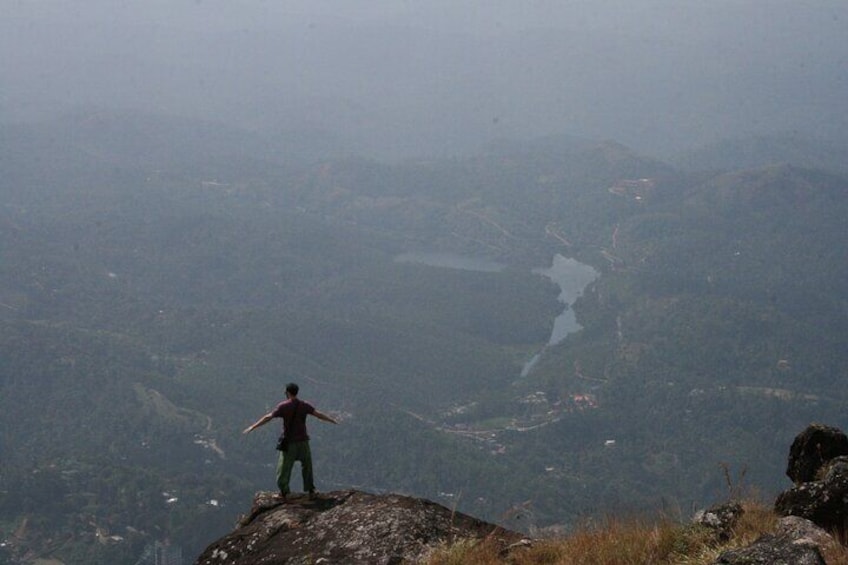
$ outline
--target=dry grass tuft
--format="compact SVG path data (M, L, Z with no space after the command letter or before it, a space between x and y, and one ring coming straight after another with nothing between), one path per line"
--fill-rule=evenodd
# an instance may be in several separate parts
M774 532L779 518L768 505L752 500L742 501L744 513L734 530L732 538L728 542L720 543L712 531L705 527L667 519L652 520L622 520L611 518L598 525L582 527L565 538L535 541L530 548L514 550L507 556L501 555L495 544L488 542L464 541L438 549L426 563L432 565L640 565L648 564L689 565L709 565L714 563L720 553L726 550L747 546L763 534ZM822 551L828 565L848 565L848 551L836 541Z
M493 543L488 540L479 541L465 539L442 547L436 550L427 561L427 565L488 565L507 562L502 559L499 548Z
M848 565L848 548L835 541L826 547L824 547L822 552L825 562L829 565Z
M665 519L652 523L639 520L622 521L611 517L598 527L583 528L564 539L543 542L515 560L516 564L525 565L546 564L569 565L573 564L590 565L639 565L647 563L683 563L687 556L697 553L709 544L713 537L711 532L702 527L683 525Z

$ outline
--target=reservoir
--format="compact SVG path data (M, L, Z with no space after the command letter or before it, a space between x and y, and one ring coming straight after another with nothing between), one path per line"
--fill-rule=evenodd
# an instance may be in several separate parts
M563 312L555 318L552 332L547 346L557 345L569 334L582 328L576 321L575 315L571 307L582 294L585 288L599 276L598 272L590 266L558 254L553 259L551 267L542 269L534 269L533 272L547 277L560 288L559 301L566 305Z
M533 269L533 273L547 277L560 288L559 300L564 306L562 312L556 316L550 336L546 345L522 366L521 377L527 376L546 349L559 343L570 333L577 331L582 328L577 322L572 306L589 284L598 278L599 274L593 267L558 254L553 257L550 267ZM406 252L395 257L395 261L416 263L436 267L496 273L505 269L506 265L484 258L463 256L459 254L442 252Z
M577 322L572 306L577 299L581 296L585 288L599 276L598 272L590 266L558 254L553 257L551 267L534 269L533 272L547 277L560 288L559 301L564 304L564 309L554 320L553 328L547 345L534 355L523 365L520 375L525 378L532 370L541 357L546 348L560 343L570 333L577 331L582 328Z

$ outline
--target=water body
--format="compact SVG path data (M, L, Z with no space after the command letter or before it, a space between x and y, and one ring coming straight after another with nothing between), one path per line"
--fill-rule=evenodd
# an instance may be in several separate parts
M524 365L521 372L521 378L529 375L542 356L547 347L553 346L561 342L569 334L577 331L583 327L577 322L572 306L590 283L598 278L599 274L593 267L558 254L553 257L551 267L534 269L533 272L547 277L560 287L559 301L565 305L564 310L555 318L551 335L546 346L534 355Z
M548 344L550 346L558 344L570 333L577 331L583 327L577 323L575 315L571 307L582 294L585 288L592 282L598 278L599 274L593 267L558 254L553 259L551 267L543 269L534 269L533 272L547 277L560 287L559 301L566 305L562 313L555 318L554 324Z
M564 304L563 311L555 318L551 334L546 346L525 363L521 372L522 377L527 376L542 356L546 349L559 343L569 334L577 331L582 328L577 322L572 306L589 284L598 278L599 274L593 267L558 254L553 257L551 267L533 269L533 273L547 277L560 288L559 301ZM395 257L395 261L416 263L435 267L485 272L499 272L505 269L507 265L484 258L463 256L459 254L438 252L406 252Z

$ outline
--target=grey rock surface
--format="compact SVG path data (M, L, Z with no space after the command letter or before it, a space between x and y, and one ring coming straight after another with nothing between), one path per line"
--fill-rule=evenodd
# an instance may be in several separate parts
M790 538L781 536L764 535L751 545L744 548L722 552L714 563L718 565L826 565L820 551L816 545L807 541L797 541Z
M848 455L848 437L838 428L815 423L810 425L797 435L790 447L786 472L787 476L797 485L816 480L820 468L828 461L842 455Z
M806 540L821 547L833 542L833 537L828 532L811 521L797 516L787 516L780 519L777 527L775 531L776 535L786 537L796 541Z
M828 531L843 529L848 518L848 470L848 457L838 457L828 462L823 469L825 474L821 480L802 483L793 487L779 495L775 502L775 511L782 516L796 516L807 519Z
M453 511L435 503L420 499L397 495L376 495L353 490L325 493L312 500L306 496L291 496L283 502L272 493L261 492L257 494L251 511L233 532L211 544L196 561L196 565L241 565L326 563L341 564L366 563L378 565L398 564L419 561L437 546L462 539L487 539L495 541L504 549L521 546L522 535Z
M727 541L732 535L732 531L739 519L744 513L742 506L736 502L728 502L713 506L708 509L697 512L693 519L693 523L703 526L713 531L719 541Z

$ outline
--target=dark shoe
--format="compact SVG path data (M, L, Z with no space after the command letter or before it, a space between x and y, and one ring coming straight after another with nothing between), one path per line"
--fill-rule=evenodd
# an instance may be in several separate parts
M315 489L308 491L308 497L310 500L314 500L318 495L317 491Z
M279 492L274 495L274 498L280 501L285 502L287 498L287 493Z

